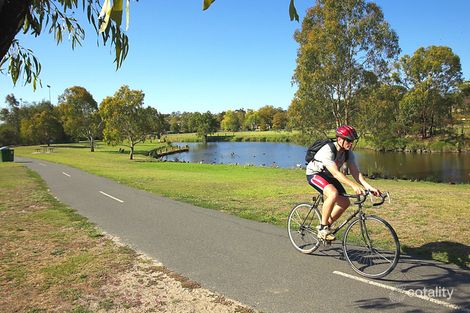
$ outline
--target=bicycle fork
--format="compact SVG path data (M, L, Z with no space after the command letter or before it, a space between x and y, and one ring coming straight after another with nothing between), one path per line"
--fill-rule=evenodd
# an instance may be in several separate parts
M365 219L366 221L366 219L364 214L361 214L359 218L359 220L361 231L362 237L370 253L373 253L372 243L371 242L368 231L366 225Z

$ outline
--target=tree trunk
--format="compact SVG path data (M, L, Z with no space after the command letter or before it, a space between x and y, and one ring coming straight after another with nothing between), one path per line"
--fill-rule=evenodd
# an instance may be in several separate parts
M132 160L133 160L134 150L134 145L131 145L130 150L130 154L129 159Z
M95 151L94 147L95 143L93 137L88 138L90 139L90 148L91 150L89 151L93 152Z
M17 34L21 29L23 25L24 19L28 11L31 4L31 0L0 0L0 60L2 60L7 53L11 45L13 40Z

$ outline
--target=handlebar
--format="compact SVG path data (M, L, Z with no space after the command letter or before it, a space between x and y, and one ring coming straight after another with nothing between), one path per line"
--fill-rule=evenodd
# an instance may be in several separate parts
M350 198L356 199L357 200L353 203L356 205L359 205L364 203L366 201L367 197L367 196L371 194L370 190L366 190L365 193L366 194L360 195L344 194L342 195L348 198ZM386 198L389 198L389 193L387 192L383 193L382 193L378 196L382 199L381 200L380 202L374 202L373 201L372 206L377 206L382 205L385 201Z

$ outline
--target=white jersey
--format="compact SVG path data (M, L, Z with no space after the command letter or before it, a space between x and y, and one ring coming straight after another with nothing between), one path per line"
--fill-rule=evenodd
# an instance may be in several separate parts
M329 144L325 144L315 155L314 160L308 163L306 170L306 175L313 175L323 171L325 169L325 166L330 166L335 164L339 170L345 162L346 154L346 150L338 150L335 159L335 154L331 149ZM347 163L348 165L353 164L357 166L354 153L350 149Z

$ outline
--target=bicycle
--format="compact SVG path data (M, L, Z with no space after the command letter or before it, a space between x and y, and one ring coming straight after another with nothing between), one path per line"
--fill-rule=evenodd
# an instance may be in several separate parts
M398 237L392 226L385 220L377 216L363 213L363 205L369 194L369 190L363 195L354 195L344 194L343 196L356 199L357 210L352 213L349 217L336 228L332 230L333 236L348 224L343 234L342 247L344 255L354 271L363 276L371 278L378 278L386 276L396 267L400 256L400 245ZM310 254L317 250L321 244L330 245L330 241L319 239L317 236L321 219L321 205L324 196L314 197L312 203L302 203L295 206L291 211L288 218L288 232L291 243L299 251L306 254ZM388 193L380 195L381 201L372 204L372 206L381 206L389 195Z

